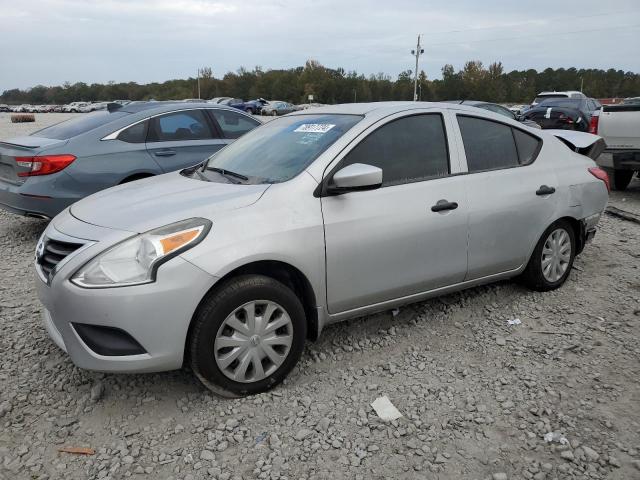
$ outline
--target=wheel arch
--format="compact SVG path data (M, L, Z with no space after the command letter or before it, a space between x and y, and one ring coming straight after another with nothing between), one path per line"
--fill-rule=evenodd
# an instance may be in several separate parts
M185 357L187 354L194 320L203 302L219 288L233 279L243 275L263 275L274 279L289 287L299 298L303 306L307 323L307 339L314 341L318 338L320 331L316 297L313 287L307 277L297 268L287 262L272 260L258 260L237 267L224 275L205 293L194 311L185 340Z
M122 179L119 183L120 184L128 183L129 182L142 179L151 177L156 175L155 173L149 172L136 172L138 173L131 174Z
M539 241L549 227L560 221L565 221L570 224L574 233L576 242L576 256L581 253L585 245L585 234L583 222L571 216L566 215L558 218L546 225L544 229L536 239L531 247L524 266L528 264Z

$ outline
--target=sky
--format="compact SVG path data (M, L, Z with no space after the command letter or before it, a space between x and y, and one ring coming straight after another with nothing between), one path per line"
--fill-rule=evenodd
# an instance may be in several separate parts
M242 66L249 69L260 65L263 70L297 67L311 58L330 68L342 68L367 75L382 72L396 77L402 70L413 69L415 60L409 51L415 47L418 33L423 34L424 55L420 58L420 67L430 79L439 78L442 65L449 63L459 70L467 60L479 60L486 64L501 60L506 70L553 67L611 68L640 72L640 0L445 0L55 0L0 0L0 92L7 89L80 82L133 81L143 83L196 76L197 68L209 66L217 78Z

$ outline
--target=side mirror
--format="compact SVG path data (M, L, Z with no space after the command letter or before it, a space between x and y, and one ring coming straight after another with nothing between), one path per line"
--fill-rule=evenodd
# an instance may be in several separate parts
M352 191L371 190L381 187L383 179L383 170L377 167L365 164L355 163L341 169L335 173L327 189L328 194L338 194Z

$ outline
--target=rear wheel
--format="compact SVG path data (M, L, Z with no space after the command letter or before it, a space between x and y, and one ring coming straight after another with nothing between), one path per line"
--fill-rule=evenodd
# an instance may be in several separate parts
M273 116L277 116L277 111L275 110L273 110L271 114Z
M300 301L293 291L283 284L269 277L258 275L245 275L229 281L204 300L196 314L188 346L191 366L198 379L213 392L225 397L236 397L260 393L268 390L279 384L294 367L302 354L306 333L306 323L304 309Z
M571 270L575 256L576 248L575 233L571 224L564 220L556 222L547 229L541 237L522 276L522 280L529 288L540 291L546 291L555 289L561 286L567 279Z
M631 181L634 172L631 170L622 170L604 167L604 169L608 175L610 180L611 188L614 190L618 190L620 191L625 190Z

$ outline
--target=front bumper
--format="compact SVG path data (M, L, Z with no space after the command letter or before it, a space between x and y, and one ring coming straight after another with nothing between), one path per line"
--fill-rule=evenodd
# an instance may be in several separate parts
M49 335L58 346L67 352L77 366L86 369L111 372L146 372L171 370L182 367L186 338L192 317L200 301L215 282L215 278L178 256L159 267L156 281L148 284L115 288L85 289L72 284L69 279L78 268L95 255L118 241L117 238L130 236L129 231L108 235L106 241L92 242L65 258L48 285L39 272L35 273L38 297L43 305L43 323ZM142 346L144 353L132 355L101 355L92 350L82 338L74 324L95 325L124 331ZM97 227L76 220L69 216L62 224L67 227L64 233L57 230L54 225L58 219L48 226L44 234L51 238L68 241L70 237L68 226L75 223L76 241L80 242Z

